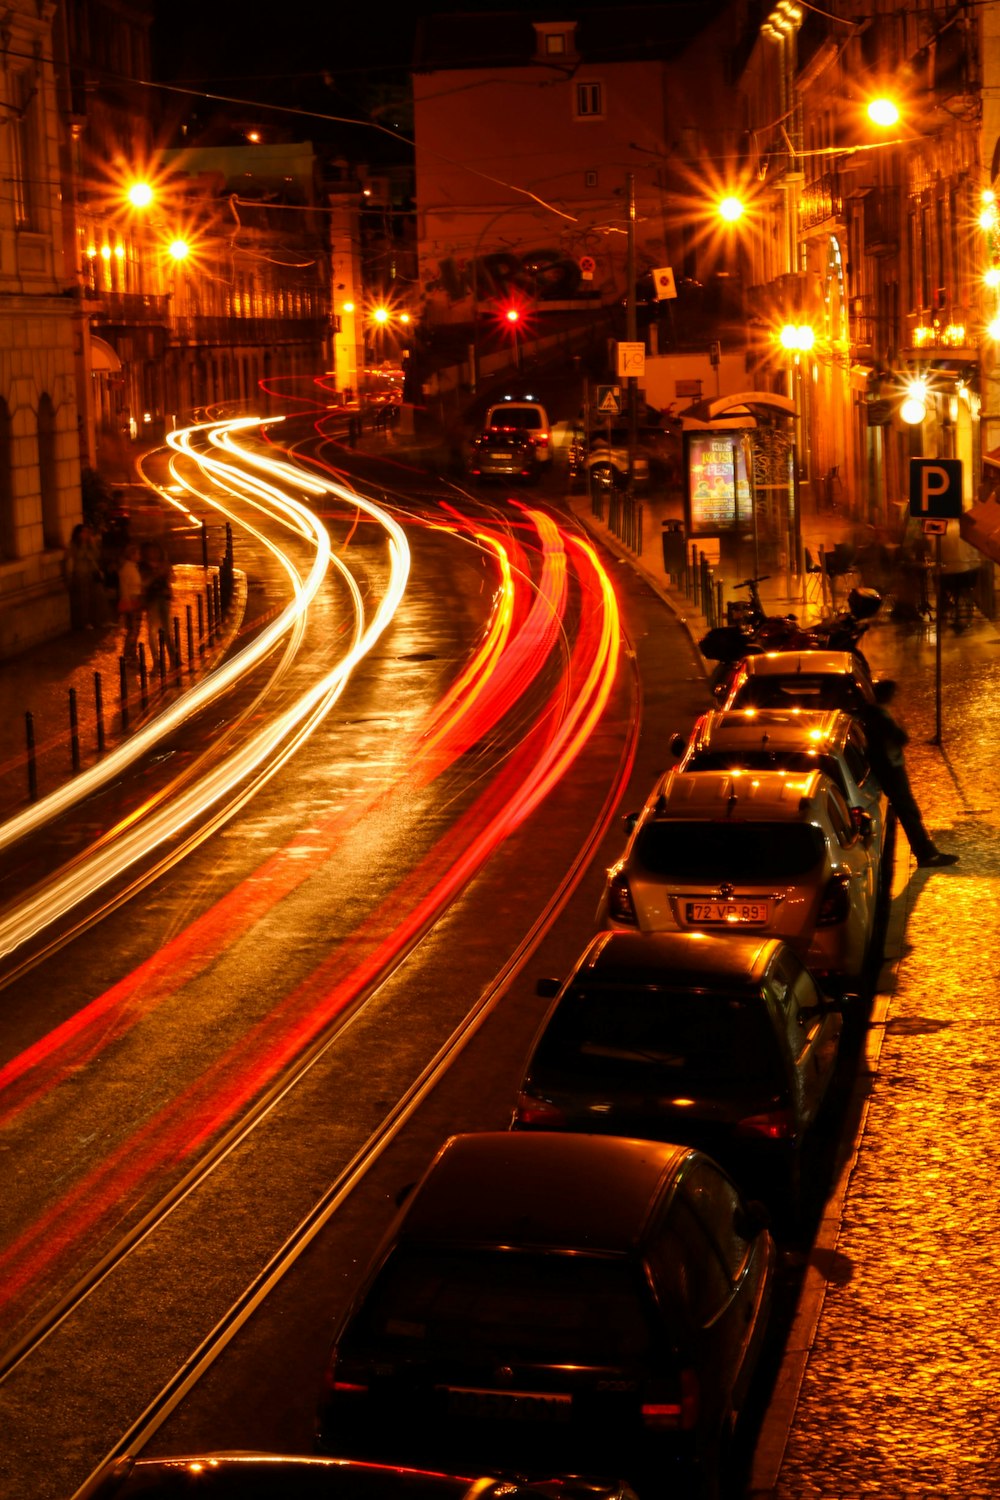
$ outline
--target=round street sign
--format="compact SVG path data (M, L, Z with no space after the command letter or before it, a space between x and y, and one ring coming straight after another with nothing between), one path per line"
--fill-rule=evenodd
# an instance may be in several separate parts
M588 279L592 277L596 268L596 260L591 256L585 255L580 258L578 263L581 272L584 278Z

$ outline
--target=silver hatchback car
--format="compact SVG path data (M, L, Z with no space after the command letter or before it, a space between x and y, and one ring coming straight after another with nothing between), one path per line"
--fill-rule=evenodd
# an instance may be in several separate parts
M816 769L826 773L843 794L855 818L863 811L871 816L875 842L885 857L887 839L893 823L890 804L872 768L867 739L859 722L848 713L836 710L818 711L791 708L715 710L699 716L688 739L678 734L671 742L672 752L679 757L678 770L688 772L737 769L806 772Z
M862 978L877 935L881 908L881 859L870 814L853 817L843 794L823 772L729 771L671 772L653 792L636 821L623 857L609 870L597 917L600 925L651 932L699 930L758 932L786 939L817 978L842 987Z
M875 685L864 662L853 652L815 649L764 652L745 657L729 680L721 704L724 708L776 708L795 707L808 710L840 709L852 714L877 701Z

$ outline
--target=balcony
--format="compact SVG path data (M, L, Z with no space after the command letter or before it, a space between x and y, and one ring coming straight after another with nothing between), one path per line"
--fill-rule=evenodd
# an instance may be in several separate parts
M147 326L166 326L169 322L169 300L168 296L134 293L98 292L86 287L84 291L84 299L88 306L88 310L95 324L123 329Z
M320 345L330 330L330 318L315 317L249 318L217 316L193 316L176 318L172 325L172 343L182 346L188 345L212 347L299 345Z
M799 201L799 224L803 231L816 228L827 223L831 220L843 218L843 198L837 178L828 172L805 186Z

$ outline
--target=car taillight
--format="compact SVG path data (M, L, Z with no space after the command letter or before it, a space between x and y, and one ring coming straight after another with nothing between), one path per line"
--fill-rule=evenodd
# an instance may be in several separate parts
M565 1112L549 1101L521 1093L517 1100L514 1120L515 1126L530 1126L557 1127L565 1124Z
M850 911L850 877L841 873L830 878L824 891L817 922L821 926L837 924L846 920Z
M679 1399L664 1401L648 1400L643 1402L640 1408L640 1415L644 1426L652 1428L692 1430L697 1423L699 1411L699 1391L697 1373L691 1369L683 1369L681 1375Z
M638 924L627 875L622 871L618 871L612 875L609 881L608 898L608 911L611 919L620 923L634 926Z
M795 1134L794 1121L788 1109L777 1109L742 1119L738 1124L737 1130L740 1135L752 1135L774 1140L788 1139Z

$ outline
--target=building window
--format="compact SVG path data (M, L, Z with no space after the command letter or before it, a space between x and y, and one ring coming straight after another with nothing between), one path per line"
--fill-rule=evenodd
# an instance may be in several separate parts
M37 416L37 433L39 476L44 541L46 548L55 549L62 545L61 522L59 507L58 474L56 442L56 417L52 400L46 392L39 397Z
M12 79L13 106L14 110L11 122L12 190L16 227L20 229L36 228L38 186L40 174L38 163L38 93L35 75L23 71Z
M566 48L566 42L564 33L546 33L544 37L545 50L546 56L560 56L565 54Z
M603 85L599 82L576 82L576 118L601 118L604 114Z
M597 188L598 184L598 175L597 171L586 171L584 175L586 188Z

